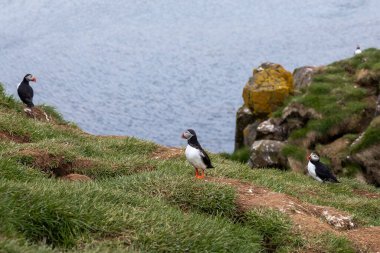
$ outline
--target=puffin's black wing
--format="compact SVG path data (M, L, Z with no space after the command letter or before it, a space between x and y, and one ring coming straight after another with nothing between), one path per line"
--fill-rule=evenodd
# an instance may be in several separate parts
M211 161L209 157L205 151L201 148L200 151L201 157L203 162L206 166L208 168L214 168L211 163Z
M316 167L316 175L324 181L337 182L339 182L335 176L331 173L327 166L326 166L322 163L318 161L315 165Z
M28 107L32 107L34 106L33 102L33 98L34 94L32 87L31 87L28 85L20 85L18 89L17 90L18 94L20 98Z

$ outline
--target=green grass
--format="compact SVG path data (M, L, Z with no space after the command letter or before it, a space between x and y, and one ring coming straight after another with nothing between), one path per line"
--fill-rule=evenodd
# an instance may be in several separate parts
M241 163L246 163L249 161L250 155L250 148L248 147L244 147L235 151L231 154L225 153L221 153L220 155L225 158L228 159L235 161L237 161Z
M244 215L245 224L260 231L263 236L263 240L262 244L264 245L266 251L273 252L288 252L296 248L300 248L305 245L305 242L302 240L300 235L292 231L292 223L290 219L285 215L277 210L267 209L255 209L248 212Z
M294 142L298 140L306 137L307 133L314 131L319 139L323 137L327 137L334 134L333 129L341 128L344 133L349 122L353 121L361 115L364 110L370 106L366 100L368 93L367 89L355 84L355 74L361 69L365 69L369 70L373 78L380 81L380 66L379 62L380 56L380 50L374 49L367 49L360 55L351 58L336 62L327 66L319 73L314 76L311 85L307 88L303 94L291 97L286 101L282 108L278 109L274 116L279 117L283 108L290 103L300 103L309 108L313 108L322 115L322 118L317 120L310 120L303 128L293 131L290 135L290 140ZM379 143L379 138L371 138L372 143ZM355 130L347 130L347 133L356 134ZM378 132L370 132L368 135L374 136Z
M303 148L295 145L290 144L286 144L284 148L281 150L282 154L286 157L292 157L297 160L303 162L301 161L305 161L306 157L307 154Z
M108 184L103 185L94 183L80 184L53 181L48 179L42 179L33 183L18 183L0 180L0 215L2 222L0 233L10 234L19 233L32 242L45 242L54 246L70 248L79 243L87 243L91 238L116 237L127 237L133 247L157 252L168 251L187 251L185 250L196 251L206 250L216 252L231 249L242 252L256 252L259 248L259 236L254 230L240 226L220 216L208 216L202 213L184 213L178 208L157 198L145 196L134 192L117 189Z
M329 233L325 233L320 235L313 239L313 249L318 250L321 252L342 253L353 253L357 252L351 242L349 242L346 238Z
M350 243L341 238L322 237L307 243L301 235L294 232L289 217L274 210L262 209L253 210L243 213L236 204L237 191L231 186L194 179L194 170L185 160L184 156L168 160L152 159L152 153L158 148L157 144L131 137L103 137L86 134L77 127L66 121L51 107L41 106L55 121L44 122L29 118L24 114L22 104L12 97L6 95L0 84L0 132L15 137L24 137L24 142L19 143L0 136L0 252L222 252L302 252L307 247L316 247L325 252L350 249ZM367 198L356 194L355 189L379 194L379 190L351 179L341 178L342 184L321 184L305 176L291 172L268 169L251 170L245 163L249 154L247 149L236 152L231 158L240 162L231 161L222 155L210 155L216 168L208 171L208 176L233 178L291 195L309 203L331 206L354 215L356 221L363 226L380 225L380 200ZM317 103L322 113L332 113L334 108L325 104L331 99L322 95L323 104L318 101L315 93L328 90L327 80L339 82L333 96L348 98L352 100L347 105L347 114L360 109L362 92L347 94L343 90L345 82L335 76L342 68L332 66L328 75L319 79L319 83L309 94L310 101L304 98L294 98L307 103ZM92 181L79 183L60 180L52 176L52 171L67 166L71 171L92 177ZM287 145L283 152L301 161L305 160L305 152L296 145ZM307 129L324 130L336 122L331 118L318 126L311 121ZM300 137L308 132L299 130Z

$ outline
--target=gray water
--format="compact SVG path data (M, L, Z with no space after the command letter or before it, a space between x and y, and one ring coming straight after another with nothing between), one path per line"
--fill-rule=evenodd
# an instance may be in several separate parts
M363 48L380 46L380 1L376 0L324 0L298 0L294 1L274 0L259 1L247 0L131 0L127 1L117 0L108 1L94 0L0 0L0 81L4 83L8 93L16 94L16 86L27 72L37 76L39 82L34 85L36 103L44 103L55 106L67 119L76 123L86 131L96 134L134 136L173 146L184 146L179 134L184 130L191 127L197 131L201 144L207 149L214 151L232 151L234 144L235 114L242 101L241 95L243 86L251 74L252 68L265 61L280 63L289 70L302 65L320 65L351 56L358 42Z

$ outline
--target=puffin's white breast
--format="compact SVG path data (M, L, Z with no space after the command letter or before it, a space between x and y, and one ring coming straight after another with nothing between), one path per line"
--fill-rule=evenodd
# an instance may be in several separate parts
M200 150L197 149L189 145L186 147L185 154L185 155L190 164L199 169L206 169L206 165L203 163Z
M308 172L310 176L319 181L322 182L322 181L316 174L316 167L312 162L311 164L310 160L307 166Z

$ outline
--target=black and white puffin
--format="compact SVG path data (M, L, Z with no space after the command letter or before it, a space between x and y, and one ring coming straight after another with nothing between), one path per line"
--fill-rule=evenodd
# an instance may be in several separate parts
M19 96L22 101L22 102L26 104L29 110L34 107L33 101L33 97L34 93L32 88L29 83L30 81L35 82L36 82L36 77L31 74L26 74L21 83L18 85L17 90Z
M320 162L320 159L318 154L314 152L307 157L309 161L307 167L309 175L315 179L320 182L326 182L326 181L335 183L339 183L339 182L336 177L332 174L327 166Z
M357 55L362 53L362 52L359 45L358 44L354 53L354 55Z
M198 142L196 133L193 129L189 129L182 133L182 138L186 139L188 142L188 144L185 151L185 155L188 161L195 169L195 174L196 178L204 178L205 174L205 170L208 168L214 168L211 163L211 161L209 157Z

